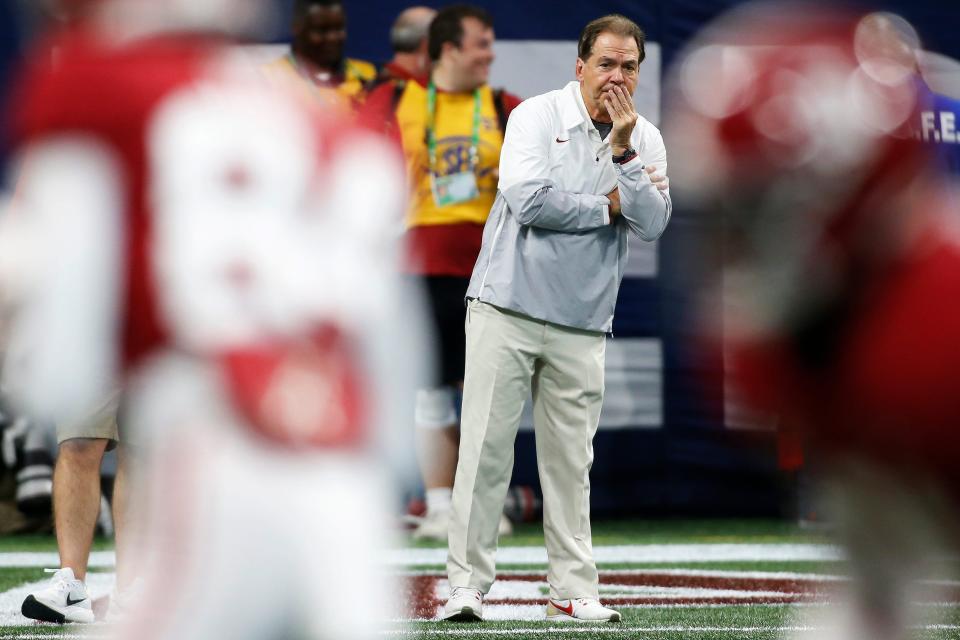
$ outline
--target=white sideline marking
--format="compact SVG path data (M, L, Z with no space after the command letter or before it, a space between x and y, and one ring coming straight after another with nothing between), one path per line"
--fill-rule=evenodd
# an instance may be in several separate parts
M821 544L655 544L651 545L630 545L598 546L594 548L595 560L599 563L620 563L631 562L658 563L736 561L814 561L841 560L845 558L837 546ZM410 566L427 564L446 565L447 550L443 548L427 549L395 549L388 554L388 561L393 565ZM54 552L0 552L0 567L59 567L59 556ZM497 562L504 564L547 564L546 550L542 547L533 546L529 547L504 547L497 551ZM111 567L115 565L115 554L111 550L91 553L89 567Z
M545 608L542 604L534 605L490 605L484 604L484 620L496 620L545 622ZM613 605L617 610L632 609L642 610L647 609L718 609L735 607L740 605L726 603L720 604L704 603L692 604L680 604L656 603L654 604L641 604ZM792 610L801 609L823 608L830 605L823 602L794 602L792 603L756 603L749 606L759 608L768 608L787 607ZM924 608L949 608L954 609L958 607L957 603L939 603L913 602L912 606ZM428 618L396 619L391 621L404 623L415 622L440 622L439 613L436 618ZM507 612L507 607L515 607L512 611Z
M604 625L588 626L574 623L544 628L500 629L443 629L389 630L381 633L385 635L403 636L412 635L419 637L426 635L461 636L484 635L538 635L603 632L613 632L660 633L671 632L694 633L751 633L775 631L780 632L805 632L826 630L828 627L816 626L797 626L765 627L761 626L745 627L689 627L677 626L655 627L627 626L621 624L609 623ZM960 630L960 625L941 625L913 625L912 630Z
M689 598L721 598L744 599L783 597L796 594L791 592L737 589L613 584L605 583L600 585L600 594L602 598L640 597L644 596L675 600ZM519 601L537 602L539 615L533 618L512 618L508 617L504 619L543 619L543 601L549 591L549 584L545 581L517 581L498 579L492 586L484 600L494 601L484 607L485 611L510 608L521 604ZM447 580L439 579L435 586L435 594L438 600L447 600L451 591ZM495 603L499 600L515 601L510 604Z
M606 576L627 575L633 576L640 575L666 575L764 580L798 580L816 582L833 582L849 580L849 576L834 574L749 571L731 570L687 569L646 567L627 569L604 569L600 567L601 572ZM496 570L497 576L526 575L546 572L546 566L540 568ZM426 576L445 575L444 570L432 569L399 570L399 575L408 576ZM940 581L928 581L932 584L940 584ZM952 585L945 582L946 586Z
M593 549L597 563L653 563L743 561L824 561L845 559L840 549L832 545L818 544L656 544L652 545L632 545L598 546ZM430 564L446 565L447 550L443 548L427 549L395 549L388 554L388 562L393 565L409 566ZM0 567L59 567L59 558L56 552L0 552ZM503 547L497 551L497 562L503 564L547 564L546 550L542 547ZM91 553L89 567L115 567L115 553L110 550Z
M102 635L100 636L87 633L79 635L63 634L19 634L12 637L18 640L47 640L51 639L60 640L97 640L101 638L107 638L110 636Z
M54 552L2 552L0 556L0 568L7 567L36 567L59 568L60 562L58 553ZM90 554L88 567L102 568L115 566L115 553L111 551L97 551Z
M629 575L646 574L730 578L765 580L793 580L816 581L847 581L849 577L841 575L813 573L785 572L744 571L734 570L691 569L671 568L659 569L654 567L635 569L614 569L601 571L605 575Z
M846 558L837 546L823 544L654 544L650 545L622 545L594 547L594 558L597 563L659 563L737 561L819 561L842 560ZM445 565L448 551L444 548L405 549L391 550L387 560L394 565ZM501 564L547 564L546 548L539 546L526 547L504 547L497 550L496 561Z

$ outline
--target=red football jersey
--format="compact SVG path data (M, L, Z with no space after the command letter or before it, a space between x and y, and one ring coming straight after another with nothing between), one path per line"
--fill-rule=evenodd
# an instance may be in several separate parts
M151 232L147 149L148 127L155 109L171 93L198 78L204 64L215 51L211 43L197 39L164 38L127 45L110 45L86 30L75 30L65 34L40 48L50 53L34 55L23 76L22 86L15 94L13 129L16 142L23 147L60 136L81 136L94 139L108 148L121 167L124 197L127 272L123 299L127 312L121 333L123 360L128 364L136 361L165 338L165 329L157 311L153 289L154 281L145 241ZM30 170L30 157L25 159L25 172Z
M161 349L181 350L220 364L226 392L249 425L272 440L303 445L344 445L364 440L360 335L391 273L390 223L403 208L402 165L387 146L348 123L332 121L292 96L266 84L220 43L201 38L167 36L114 45L75 31L56 42L54 64L44 55L28 69L17 102L16 133L25 153L21 199L24 218L50 219L48 231L60 231L52 252L65 268L47 270L47 284L35 287L35 316L69 318L77 336L49 339L36 329L20 331L28 361L39 352L49 353L49 366L33 364L35 375L57 368L60 357L101 364L92 376L80 367L72 378L98 378L123 377ZM316 411L288 411L292 392L310 394L327 399ZM51 318L38 324L51 336L66 332ZM83 291L88 304L67 305L69 290ZM71 180L72 168L86 166L84 180ZM106 355L80 347L102 341ZM59 353L40 345L60 343Z
M955 427L960 423L960 396L955 389L960 373L960 241L951 212L939 199L917 197L914 209L903 211L901 220L925 220L897 257L837 298L837 306L822 310L815 323L792 334L765 335L734 341L731 351L739 384L756 405L786 414L806 428L816 441L830 449L859 452L898 464L904 464L934 472L960 493L960 478L955 461L960 452L960 438Z

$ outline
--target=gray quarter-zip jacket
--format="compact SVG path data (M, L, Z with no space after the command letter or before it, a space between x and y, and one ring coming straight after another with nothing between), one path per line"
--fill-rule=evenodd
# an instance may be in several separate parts
M648 242L660 237L666 226L672 209L669 191L659 191L643 168L653 164L658 174L666 174L666 152L659 130L640 116L630 139L639 156L620 166L612 162L609 142L602 141L587 113L578 83L525 100L510 114L501 155L498 193L484 229L482 246L466 296L531 317L568 327L610 333L618 290L627 263L627 230ZM610 225L608 193L619 186L622 215Z

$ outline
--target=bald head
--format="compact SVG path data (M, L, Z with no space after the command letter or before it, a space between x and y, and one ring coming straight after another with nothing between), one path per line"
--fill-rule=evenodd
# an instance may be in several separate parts
M406 9L400 13L392 25L390 33L390 40L393 50L398 53L412 53L417 51L425 40L427 36L430 23L436 14L434 9L423 6L415 6Z

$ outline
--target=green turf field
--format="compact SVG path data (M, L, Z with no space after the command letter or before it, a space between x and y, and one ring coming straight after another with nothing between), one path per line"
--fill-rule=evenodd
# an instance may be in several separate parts
M411 543L393 556L393 561L406 586L405 619L383 634L384 638L454 638L470 640L489 638L570 638L600 640L631 638L670 639L753 639L791 637L816 637L836 587L845 583L846 564L827 536L808 533L786 523L768 520L635 520L594 523L594 545L601 576L601 597L624 614L622 624L567 625L543 621L543 608L548 595L541 528L522 524L514 536L503 540L498 555L498 580L486 598L484 610L487 621L480 624L451 624L433 620L448 591L443 566L444 550L441 544ZM0 638L107 638L110 629L103 625L32 625L18 615L25 586L46 580L41 563L56 561L54 540L44 537L10 537L0 540ZM931 614L916 630L916 638L960 638L960 607L956 601L957 583L950 583L954 595L924 608ZM92 575L88 579L94 596L108 592L112 569L108 543L99 541Z

